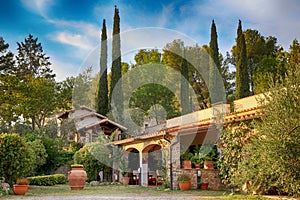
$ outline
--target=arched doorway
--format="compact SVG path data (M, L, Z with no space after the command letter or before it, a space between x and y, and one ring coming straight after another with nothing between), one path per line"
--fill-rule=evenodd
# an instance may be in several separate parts
M164 165L163 158L162 150L160 145L154 144L152 144L144 148L143 153L143 168L147 168L148 184L149 185L155 185L155 183L156 171L162 169L163 165Z
M140 158L139 151L137 149L133 148L130 148L126 150L126 156L128 159L128 175L130 179L129 185L130 184L138 185L139 184L140 176L139 170L140 166Z
M127 150L128 154L128 167L131 172L134 170L138 170L140 166L140 164L139 151L137 149L133 148Z

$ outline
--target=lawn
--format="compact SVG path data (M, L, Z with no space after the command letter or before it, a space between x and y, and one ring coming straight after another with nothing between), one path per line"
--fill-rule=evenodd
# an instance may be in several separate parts
M163 194L191 194L189 195L200 197L204 199L268 199L262 197L249 195L245 196L240 194L230 195L230 192L220 191L210 191L192 190L186 191L174 190L176 191L165 190L159 187L146 187L127 185L113 185L91 186L87 186L82 190L70 190L69 185L65 185L45 186L36 186L30 185L28 191L24 197L31 197L36 196L40 197L47 196L77 196L81 195L102 194L121 194L125 193L130 194L141 194L149 196L157 196ZM9 195L4 198L11 199L18 198L21 196L13 195Z

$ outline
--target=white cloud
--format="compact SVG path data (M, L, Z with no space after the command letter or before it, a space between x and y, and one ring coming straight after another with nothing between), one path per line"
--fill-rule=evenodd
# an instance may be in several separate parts
M205 3L200 5L194 2L194 6L197 10L196 13L217 18L217 27L220 22L224 24L223 29L217 30L230 32L229 36L235 34L237 26L237 20L241 18L244 30L249 28L258 30L263 36L274 36L278 39L278 43L283 45L287 49L293 38L300 38L300 30L299 11L300 1L294 0L288 0L284 1L278 0L270 0L260 1L246 0L242 1L228 0L219 1L216 4L215 1L210 0ZM234 33L232 30L234 24Z
M164 27L168 24L166 23L170 23L170 21L173 17L174 5L173 3L171 4L170 4L166 6L163 5L162 7L162 11L161 15L157 18L158 20L157 26L158 25L160 27Z
M60 32L53 36L52 35L52 39L56 41L61 43L70 45L81 48L87 50L91 50L92 48L92 47L89 43L87 39L83 36L82 35L65 32Z
M47 21L59 27L66 29L70 29L70 28L78 30L75 32L80 32L85 34L86 35L96 38L97 37L98 39L100 32L100 26L97 26L93 24L84 22L82 21L74 21L60 20L47 18Z
M40 15L44 17L46 16L46 12L45 14L47 8L53 3L53 0L21 0L22 4L29 9L40 14Z
M56 75L56 81L62 81L66 79L66 77L70 77L72 76L74 77L78 75L79 73L78 66L75 64L68 61L58 60L55 56L51 56L50 54L50 62L52 63L51 67Z

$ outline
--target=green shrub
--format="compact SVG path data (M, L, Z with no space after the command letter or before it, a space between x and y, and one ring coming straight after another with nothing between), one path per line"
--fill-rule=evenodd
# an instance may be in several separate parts
M48 138L50 137L45 137L42 142L46 150L47 155L46 162L44 165L39 166L37 170L37 174L51 174L58 168L63 165L64 165L70 161L72 161L74 153L73 152L69 152L63 151L62 150L60 146L60 142L58 139Z
M180 182L187 182L191 180L191 178L186 174L182 174L178 177L177 181Z
M0 177L4 177L7 182L11 185L15 183L17 179L28 175L32 169L34 164L33 156L29 148L27 147L25 142L19 135L15 134L0 134Z
M92 155L88 149L89 145L93 145L98 143L89 143L91 144L86 145L74 154L74 163L81 164L84 166L84 170L86 171L87 175L87 181L89 182L97 179L97 175L99 173L100 169L104 169L106 166L97 159L96 160L95 155ZM105 151L100 151L100 153L103 153ZM107 157L108 159L108 156Z
M42 165L46 163L46 159L48 155L47 155L45 147L43 144L41 139L34 139L36 140L27 142L27 146L32 150L32 152L34 159L34 167L35 169Z
M41 176L29 177L30 183L31 185L48 186L52 186L56 184L62 184L66 183L67 179L65 175L61 174L57 174L53 175L47 175Z
M65 184L67 181L67 177L63 174L55 174L54 176L56 179L56 184Z

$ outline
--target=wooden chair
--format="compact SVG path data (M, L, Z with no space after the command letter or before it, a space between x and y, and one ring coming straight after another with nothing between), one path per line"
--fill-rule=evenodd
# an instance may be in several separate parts
M156 170L156 186L160 185L166 181L166 180L162 175L162 170Z
M137 170L133 170L133 181L135 185L139 185L139 171Z

